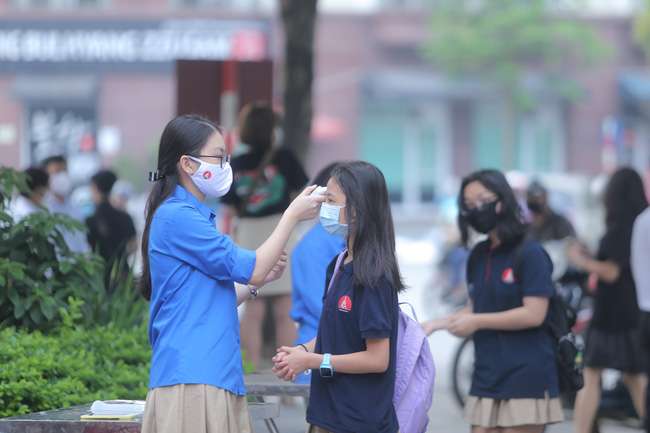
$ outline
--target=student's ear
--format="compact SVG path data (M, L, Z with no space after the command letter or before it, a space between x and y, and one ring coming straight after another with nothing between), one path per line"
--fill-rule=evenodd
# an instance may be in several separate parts
M189 156L183 155L179 161L179 163L180 169L189 175L192 175L194 172L196 163L188 157Z

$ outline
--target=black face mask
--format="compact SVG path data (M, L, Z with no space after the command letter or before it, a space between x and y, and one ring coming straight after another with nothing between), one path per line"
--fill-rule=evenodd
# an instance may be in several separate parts
M470 225L479 233L486 233L493 229L496 225L498 217L496 210L496 206L499 200L494 201L483 205L468 212L467 219Z
M527 204L528 209L534 213L539 214L537 213L541 213L543 209L542 205L538 202L534 201L528 201Z

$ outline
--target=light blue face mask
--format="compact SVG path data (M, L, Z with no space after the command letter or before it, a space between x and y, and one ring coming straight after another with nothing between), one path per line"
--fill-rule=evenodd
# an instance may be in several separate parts
M348 225L339 223L339 215L341 210L346 205L340 206L331 205L326 203L322 203L319 215L320 223L327 232L333 235L337 235L345 238L348 232Z

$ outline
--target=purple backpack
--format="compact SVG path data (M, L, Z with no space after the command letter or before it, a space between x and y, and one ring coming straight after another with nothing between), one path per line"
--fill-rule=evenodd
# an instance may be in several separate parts
M401 433L425 433L429 421L428 412L432 404L435 375L435 367L433 358L426 335L419 324L415 311L410 304L403 302L399 305L410 305L413 319L400 308L398 322L397 354L396 367L396 377L393 401L399 423Z
M393 402L398 420L401 433L424 433L429 422L428 412L432 403L435 374L434 360L428 342L427 337L419 323L414 309L409 303L403 302L398 305L409 305L413 315L413 319L399 307L398 324L396 375ZM328 292L331 288L347 249L338 255L334 273L328 286Z

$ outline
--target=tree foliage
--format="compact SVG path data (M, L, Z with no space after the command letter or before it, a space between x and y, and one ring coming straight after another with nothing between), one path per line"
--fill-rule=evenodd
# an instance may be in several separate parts
M452 75L476 78L498 86L499 90L511 93L524 109L534 103L533 95L527 94L521 86L527 73L533 72L543 77L546 85L553 87L560 93L571 98L578 96L577 87L569 85L569 75L571 68L593 64L608 54L609 49L588 24L577 19L553 11L546 0L434 0L435 6L430 26L431 30L430 38L423 48L424 55L444 71Z
M641 46L647 55L650 55L650 0L646 0L646 7L635 17L633 27L633 38L635 42Z

